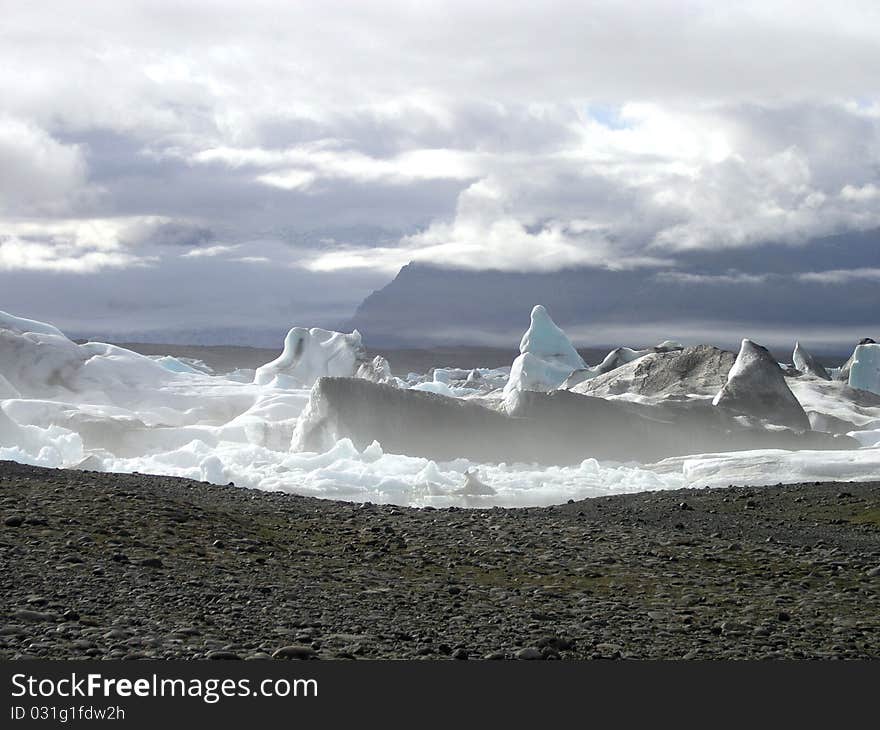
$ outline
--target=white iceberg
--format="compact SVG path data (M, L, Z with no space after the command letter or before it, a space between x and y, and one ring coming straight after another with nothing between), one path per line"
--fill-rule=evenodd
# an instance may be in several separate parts
M521 339L519 356L514 360L509 378L504 390L506 396L520 390L551 390L559 387L573 371L587 366L563 331L554 322L543 305L537 305L532 309L530 326Z
M853 388L880 394L880 344L862 344L855 348L849 374L849 385Z
M388 360L380 355L376 355L372 360L363 362L359 365L355 376L373 382L397 386L397 380L393 375Z
M356 330L349 334L317 328L294 327L286 335L282 354L274 360L258 368L253 381L258 385L268 385L274 383L281 386L310 388L320 377L329 376L354 377L364 359L364 350L360 333Z

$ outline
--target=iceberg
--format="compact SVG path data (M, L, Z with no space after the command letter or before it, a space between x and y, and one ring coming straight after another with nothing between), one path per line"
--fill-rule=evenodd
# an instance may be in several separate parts
M113 345L91 342L78 345L52 326L16 317L0 312L0 373L3 377L3 390L13 389L25 398L42 398L68 400L72 398L92 397L104 402L113 402L144 388L157 388L174 375L152 359Z
M574 392L604 397L623 395L648 398L674 396L682 397L715 395L724 384L736 358L734 353L707 345L699 345L679 350L650 352L632 362L590 379L583 380L571 388Z
M688 486L720 488L735 484L757 486L814 481L873 481L880 470L880 449L870 449L835 451L760 449L730 453L710 453L666 459L652 466L659 473L667 473L683 476Z
M863 344L856 347L853 356L849 374L849 385L853 388L880 394L880 344Z
M851 366L855 358L855 349L853 353L847 361L838 369L835 378L848 384ZM868 344L876 344L875 340L869 337L866 337L859 341L856 347Z
M448 397L455 397L456 395L454 390L446 383L436 380L417 384L410 387L410 390L433 393L437 395Z
M793 364L796 369L802 373L820 378L824 380L830 380L831 378L826 369L818 363L810 353L797 342L793 352Z
M204 362L187 358L180 358L166 355L162 356L150 357L157 363L170 372L195 374L204 373L208 373L212 371Z
M396 379L382 357L364 358L360 334L294 328L280 357L260 369L219 376L195 360L144 355L106 343L75 344L53 325L0 312L0 458L51 467L158 474L335 499L432 506L528 506L608 494L690 486L772 483L803 478L876 479L880 441L880 394L813 377L784 378L768 353L754 373L742 351L734 368L734 354L706 346L675 351L676 343L662 343L667 352L618 349L608 364L617 366L570 391L557 389L559 381L584 364L565 335L540 307L521 346L520 380L539 383L550 392L518 388L502 399L511 368L442 367ZM787 386L809 415L815 431L768 427L742 415L765 416L774 424L787 404L795 421L798 411L785 396ZM873 351L859 350L853 383L870 386ZM311 389L308 384L322 372L344 372L346 377L321 377ZM724 390L723 406L712 406L711 394Z
M397 381L393 375L388 360L380 355L376 355L371 361L361 362L356 373L356 377L368 380L372 382L396 385Z
M56 336L64 338L65 337L59 329L50 324L15 316L0 310L0 329L6 329L20 334L31 333Z
M668 340L651 348L636 350L626 347L619 347L609 352L600 364L592 367L587 367L576 370L567 378L561 387L569 389L579 384L618 369L630 363L638 360L651 354L660 353L678 352L684 349L680 343Z
M233 386L232 382L199 373L173 372L154 359L114 345L95 342L76 344L53 326L0 313L0 391L7 400L10 396L27 401L42 401L55 404L55 411L61 411L59 404L67 404L68 409L86 406L109 417L112 409L125 409L149 426L159 425L169 426L187 423L224 423L253 404L254 394L249 390Z
M810 430L810 421L802 406L789 388L779 365L767 349L745 338L736 360L728 375L727 381L712 401L714 405L733 412L797 430Z
M504 389L505 395L524 390L551 390L559 387L573 371L587 367L585 363L567 336L553 321L544 306L537 305L532 308L530 326L521 339L520 354L514 361L508 381Z
M327 376L346 377L354 376L365 359L365 355L360 333L356 330L349 334L317 328L294 327L286 334L282 353L278 358L258 368L255 373L254 383L258 385L276 385L309 388L321 377Z
M489 496L497 494L496 490L479 479L479 474L474 470L470 470L465 473L465 484L455 493L464 496Z
M752 424L744 424L725 410L714 408L706 399L657 405L644 405L580 395L569 391L514 391L505 409L494 408L489 400L454 398L414 389L400 389L355 378L321 378L311 391L309 403L298 422L290 445L293 452L326 451L345 438L360 450L377 440L386 453L440 460L463 458L484 463L538 463L548 465L570 465L588 458L648 462L679 454L762 448L856 449L858 442L845 436L839 438L823 433L796 433L786 429L769 430Z

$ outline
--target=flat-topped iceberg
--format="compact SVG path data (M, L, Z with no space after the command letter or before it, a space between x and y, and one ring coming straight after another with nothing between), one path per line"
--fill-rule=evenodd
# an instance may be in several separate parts
M855 348L849 374L849 386L854 388L880 394L880 344L862 344Z
M850 357L836 372L835 379L848 383L850 371L855 358L855 349ZM877 344L874 339L867 337L860 340L856 347L868 344Z

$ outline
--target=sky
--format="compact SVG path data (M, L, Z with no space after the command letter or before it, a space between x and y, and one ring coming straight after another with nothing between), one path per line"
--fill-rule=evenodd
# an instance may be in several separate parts
M770 240L786 247L793 259L808 261L813 240L880 228L880 3L769 0L733 3L672 0L543 2L341 2L113 1L0 3L0 310L53 322L76 332L111 333L329 324L345 320L366 295L388 283L407 262L514 272L550 272L576 266L650 270L685 282L694 254L734 252L743 258ZM880 283L876 259L799 273ZM739 276L726 269L697 275Z

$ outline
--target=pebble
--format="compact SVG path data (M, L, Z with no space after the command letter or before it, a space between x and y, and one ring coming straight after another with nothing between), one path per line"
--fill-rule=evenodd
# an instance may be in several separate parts
M312 647L303 645L291 645L280 648L273 652L272 657L276 659L295 659L302 660L311 659L316 656L316 652Z
M58 618L56 614L45 612L40 612L27 609L19 609L13 612L13 617L23 620L33 622L42 622L57 621Z
M544 656L538 648L534 647L527 647L516 651L515 658L519 660L540 660L544 658Z
M749 627L741 623L726 621L720 625L720 632L722 635L735 636L740 636L744 634L748 631Z

